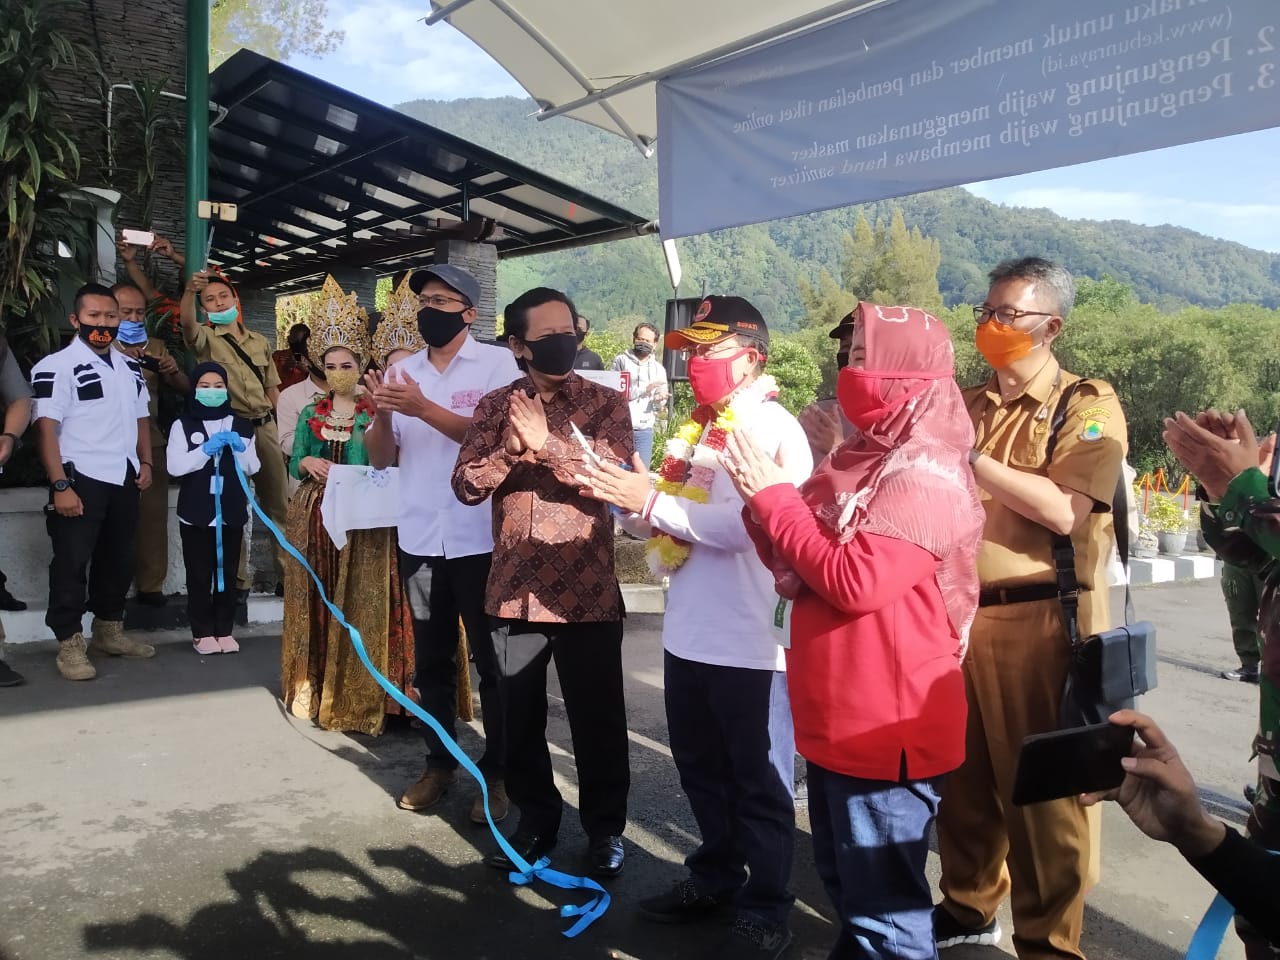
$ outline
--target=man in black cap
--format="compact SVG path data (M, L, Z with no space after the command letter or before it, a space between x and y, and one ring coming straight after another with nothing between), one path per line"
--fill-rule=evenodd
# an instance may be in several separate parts
M477 763L488 781L491 815L496 822L507 816L504 734L497 662L483 599L494 545L490 507L461 505L451 492L451 477L461 444L480 398L520 376L509 348L480 343L470 334L481 292L475 276L456 266L441 263L414 273L409 284L419 300L418 329L428 347L401 361L385 374L369 373L364 382L377 401L377 414L365 437L371 466L380 469L399 461L401 503L398 527L399 567L413 618L416 665L415 683L423 706L452 737L455 729L457 654L460 617L476 664L485 737L485 753ZM420 813L434 807L456 780L458 763L430 728L425 733L427 753L425 773L398 800L400 808ZM476 793L469 816L474 823L486 823L482 796Z
M851 426L844 417L836 400L831 398L817 401L804 409L799 416L799 421L809 441L815 464L819 463L838 447L848 435ZM848 365L854 330L854 314L850 311L829 333L829 337L838 341L838 351L836 355L836 373Z

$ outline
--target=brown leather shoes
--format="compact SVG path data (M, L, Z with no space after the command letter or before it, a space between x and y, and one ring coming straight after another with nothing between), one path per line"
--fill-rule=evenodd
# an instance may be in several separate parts
M487 781L489 797L489 812L492 819L495 823L503 821L509 813L510 802L502 780ZM471 822L482 826L487 823L484 807L484 795L478 791L475 796L470 814Z
M424 811L438 803L457 778L457 771L434 768L428 768L421 778L407 789L397 803L401 809L417 812Z

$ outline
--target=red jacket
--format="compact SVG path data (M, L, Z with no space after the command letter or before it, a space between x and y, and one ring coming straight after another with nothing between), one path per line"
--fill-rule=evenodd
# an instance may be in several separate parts
M930 778L955 770L963 761L967 710L963 677L957 651L959 644L935 578L939 560L925 549L907 541L861 532L842 546L831 529L817 520L794 486L783 484L767 488L750 501L748 529L764 561L779 557L792 567L806 586L795 601L791 625L791 646L787 653L788 679L797 750L806 758L831 771L864 779L898 781L904 772L909 780Z

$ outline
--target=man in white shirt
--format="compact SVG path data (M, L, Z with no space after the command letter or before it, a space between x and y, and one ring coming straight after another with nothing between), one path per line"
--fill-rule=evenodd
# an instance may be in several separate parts
M813 463L807 439L797 420L776 401L778 383L763 373L770 339L765 321L752 305L742 298L714 296L703 299L692 326L667 335L666 348L691 350L688 378L705 425L694 445L675 437L668 444L658 490L651 491L647 475L605 465L585 477L595 495L631 513L622 523L633 533L650 535L650 566L670 578L663 632L665 698L671 751L701 834L701 845L685 860L690 875L668 892L639 902L642 915L659 922L682 923L709 918L723 908L733 907L737 917L721 956L778 957L793 939L786 922L793 900L788 890L794 831L793 777L794 745L783 650L772 624L777 601L771 574L759 560L741 518L743 502L717 458L728 430L744 430L786 469L797 486L809 476Z
M484 599L494 543L490 506L464 506L452 493L451 479L461 442L481 397L516 380L520 374L509 348L478 343L470 334L480 296L480 284L470 273L453 265L436 265L415 273L409 284L419 299L418 327L428 347L391 367L384 378L375 372L366 375L366 385L374 394L379 412L364 436L371 466L380 470L399 460L401 505L398 533L401 574L414 621L417 690L422 705L452 737L455 730L458 629L460 617L477 667L487 749L478 763L489 785L491 815L496 822L507 815L502 707L498 687L498 671ZM426 731L426 771L399 799L400 808L421 812L435 805L456 779L458 764L429 727ZM470 816L473 822L485 823L482 797L477 791Z
M665 369L655 355L658 331L651 323L641 323L634 329L632 349L616 356L611 364L611 370L629 373L630 382L628 399L632 420L635 447L647 469L651 469L654 427L657 412L668 399L669 393Z
M117 303L110 289L93 283L77 290L70 322L78 335L69 346L41 360L32 370L38 450L52 488L45 522L51 539L50 594L46 620L60 646L55 662L63 678L86 681L97 675L86 651L133 658L153 657L155 648L127 637L123 631L125 597L133 576L139 493L151 484L151 444L147 391L139 362L112 348L120 322ZM92 640L88 647L81 631L85 609L93 611Z

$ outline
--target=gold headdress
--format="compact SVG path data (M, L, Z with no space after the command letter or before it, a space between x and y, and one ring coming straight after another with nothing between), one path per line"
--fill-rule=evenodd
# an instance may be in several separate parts
M318 366L322 365L324 354L333 347L342 347L352 352L362 367L370 354L367 313L357 305L356 293L346 294L330 274L326 279L312 310L310 322L311 332L308 345L312 361Z
M409 286L410 276L407 272L400 285L389 295L382 317L373 334L372 343L373 359L385 369L387 357L394 351L405 350L417 352L427 347L419 331L417 323L418 305L417 296Z

